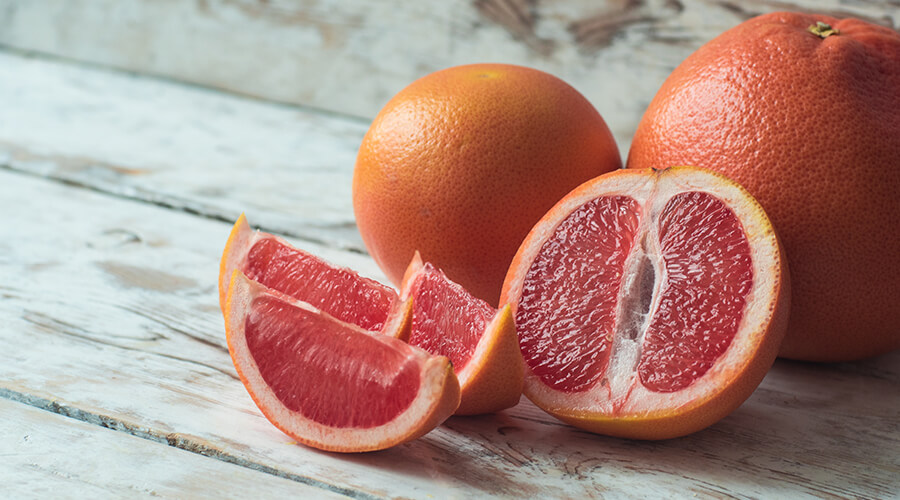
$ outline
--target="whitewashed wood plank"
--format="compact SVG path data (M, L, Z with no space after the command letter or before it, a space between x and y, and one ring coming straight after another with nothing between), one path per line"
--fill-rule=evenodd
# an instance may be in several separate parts
M234 221L241 212L271 230L361 251L365 250L356 229L351 204L351 177L357 149L368 126L364 123L165 82L0 52L0 165L58 179L83 186L223 220Z
M163 444L157 443L0 398L0 480L3 498L79 498L94 499L117 498L281 498L298 496L308 498L347 498L336 492L211 459Z
M635 498L683 496L756 498L891 497L900 494L900 428L900 352L863 363L832 365L779 362L750 400L733 414L707 430L685 438L655 443L635 442L592 435L554 421L527 401L499 415L452 419L425 437L383 452L346 456L319 452L293 444L261 416L234 375L225 347L216 293L217 258L229 230L226 224L14 173L0 171L0 206L16 220L0 225L0 351L7 355L0 367L0 395L247 466L269 468L297 478L307 478L364 495L423 498L492 495L515 497ZM359 254L309 247L337 263L375 274L373 262Z
M722 31L753 15L778 10L818 11L843 17L851 15L895 27L900 23L897 1L800 0L743 2L712 0L465 0L410 2L405 1L327 0L312 2L293 0L0 0L0 44L226 89L284 102L297 103L372 118L389 97L418 77L447 66L486 61L522 64L546 70L569 81L594 103L607 120L624 151L641 114L668 73L696 48Z

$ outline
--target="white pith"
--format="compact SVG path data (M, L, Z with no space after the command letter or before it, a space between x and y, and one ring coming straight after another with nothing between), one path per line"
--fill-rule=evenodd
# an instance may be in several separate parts
M653 317L659 301L663 280L658 278L664 275L663 264L659 257L659 246L657 227L651 217L642 217L633 249L626 259L623 280L617 301L616 322L616 332L614 336L606 379L609 390L609 400L620 400L625 398L632 384L634 371L639 361L643 336ZM652 297L646 314L638 314L628 308L629 303L625 299L639 292L641 273L648 271L642 268L645 257L650 257L649 262L653 268L654 278ZM638 319L637 336L632 339L624 334L629 325L625 322L632 319ZM633 376L621 376L629 373Z
M310 305L269 289L251 280L236 269L229 288L226 312L231 353L249 391L268 411L267 417L277 426L290 435L318 448L341 451L359 451L381 449L406 440L416 435L425 421L430 417L440 403L448 378L449 359L441 356L433 356L415 346L408 346L408 355L421 367L419 391L407 409L388 422L380 426L365 428L331 427L311 420L284 406L263 378L246 342L245 323L254 300L261 296L274 297L292 306L329 318L344 327L386 343L401 343L392 337L367 331L354 325L334 319Z
M624 417L669 413L676 409L699 404L723 389L722 378L730 378L747 367L747 362L759 347L764 333L773 313L772 308L781 285L778 243L771 226L756 203L738 185L708 181L716 175L700 170L679 170L678 176L665 171L650 176L645 171L623 171L603 182L586 184L554 210L561 215L554 220L542 221L529 236L529 245L521 250L520 262L533 262L543 245L553 234L558 223L582 205L600 196L624 195L634 198L644 210L632 252L626 260L624 277L620 291L616 325L607 372L598 378L598 382L586 390L574 393L559 392L544 385L526 364L525 394L551 412L574 415L591 414ZM686 191L704 191L725 202L741 222L750 245L753 274L753 286L749 294L740 326L729 347L708 372L682 390L670 393L653 392L642 386L637 376L636 367L641 352L640 348L649 320L645 319L634 342L623 338L619 320L627 314L621 310L623 296L636 291L633 273L645 253L641 243L646 236L652 254L658 244L657 223L660 212L671 197ZM652 318L665 283L661 259L651 259L655 264L654 290L648 318ZM522 265L510 279L508 297L519 297L528 268Z
M220 290L227 293L231 278L235 269L242 269L250 248L262 237L262 233L251 229L243 213L233 227L229 240L230 244L226 247L220 272Z

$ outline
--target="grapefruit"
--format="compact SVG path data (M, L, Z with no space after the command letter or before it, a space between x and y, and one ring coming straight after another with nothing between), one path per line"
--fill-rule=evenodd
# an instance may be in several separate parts
M377 332L403 340L432 354L448 356L461 385L462 399L455 414L468 415L494 412L516 405L522 392L523 364L509 307L499 311L469 293L430 264L424 264L417 252L408 267L401 298L393 289L374 280L362 277L352 270L335 266L272 234L252 230L242 214L233 227L221 259L219 279L221 305L224 313L230 277L237 271L265 287L297 299L340 321L352 324L371 332Z
M370 254L389 278L397 286L415 250L476 296L496 306L502 281L519 244L537 220L560 198L584 181L622 166L612 134L598 112L580 93L556 77L534 69L504 64L475 64L444 69L417 80L394 96L375 118L360 147L353 177L353 205L359 230Z
M513 318L508 304L498 311L486 302L473 296L460 285L449 280L444 273L429 263L423 263L417 251L404 277L402 296L412 298L412 316L407 342L432 354L447 356L451 361L461 389L461 401L455 415L471 415L496 412L516 405L521 397L524 371Z
M459 386L447 357L434 356L390 336L372 333L355 325L338 320L314 307L257 283L235 270L225 300L227 342L235 368L252 398L264 415L277 427L300 443L323 450L345 452L380 450L419 437L443 422L459 405Z
M783 12L759 16L741 24L704 45L674 70L651 102L635 133L627 165L633 169L690 164L718 171L742 184L763 205L783 240L792 273L793 295L790 325L780 355L811 361L844 361L864 358L900 348L900 309L895 302L900 293L900 267L896 264L900 242L900 99L900 33L859 20Z
M359 275L350 269L334 266L315 256L293 246L282 238L268 233L252 230L243 213L233 226L221 258L219 276L219 289L220 305L224 313L227 290L234 270L240 271L254 281L305 302L344 322L348 322L370 331L383 331L405 336L408 325L409 304L401 302L395 290L376 281Z
M539 221L519 248L505 281L501 300L511 303L526 368L524 393L537 405L557 418L590 431L629 438L660 439L681 436L711 425L738 407L755 390L774 360L788 320L789 277L778 239L762 208L742 187L720 175L692 167L676 167L662 170L620 170L588 181L561 200Z

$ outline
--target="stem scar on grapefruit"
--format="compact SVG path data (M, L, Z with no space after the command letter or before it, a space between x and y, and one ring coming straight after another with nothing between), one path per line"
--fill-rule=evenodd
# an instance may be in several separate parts
M423 259L434 264L476 296L497 307L501 283L519 244L531 228L556 201L584 181L621 167L621 157L610 131L600 114L579 92L555 76L533 69L506 64L475 64L449 68L420 78L394 96L377 115L359 147L353 178L353 205L358 227L368 251L387 276L398 287L413 252L420 251Z
M511 303L526 368L524 392L535 404L563 421L593 432L629 438L662 439L686 435L715 423L739 406L759 384L774 361L787 324L790 297L787 267L773 227L758 203L737 184L720 175L692 167L675 167L662 170L621 170L592 179L566 196L541 219L521 245L505 280L501 300Z
M226 332L229 351L238 374L257 406L274 425L300 443L327 451L358 452L384 449L419 437L438 425L454 412L460 401L459 385L449 360L442 356L433 356L396 338L367 331L355 325L338 320L314 307L251 280L235 269L225 301Z
M252 230L243 213L233 226L221 258L219 276L219 290L220 306L223 311L229 283L234 270L239 270L253 280L318 308L339 320L353 324L367 330L388 332L398 335L406 335L410 311L410 303L400 301L395 290L376 281L359 275L350 269L334 266L315 256L293 246L283 239L271 234Z
M524 367L510 306L506 305L498 311L486 302L473 296L460 285L453 282L431 264L423 263L417 251L404 276L401 297L412 299L412 316L407 341L435 355L445 355L451 360L461 388L461 401L455 415L473 415L495 412L517 405L522 393Z
M793 359L835 362L866 358L900 348L900 267L897 263L900 233L900 32L859 20L779 11L754 18L726 31L696 51L672 72L651 102L636 131L628 157L629 168L690 164L720 172L742 185L760 202L779 232L790 264L793 286L790 324L780 354Z

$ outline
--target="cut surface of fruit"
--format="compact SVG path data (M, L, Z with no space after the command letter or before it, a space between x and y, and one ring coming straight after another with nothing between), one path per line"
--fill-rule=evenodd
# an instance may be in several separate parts
M360 276L352 270L334 266L317 257L292 246L286 241L274 235L252 230L242 214L233 227L221 259L219 280L220 304L223 310L228 284L234 270L239 270L251 279L311 305L342 321L350 323L371 331L385 330L389 318L402 318L402 307L394 290L374 280Z
M520 248L504 284L502 299L513 305L518 334L526 366L525 394L549 413L585 429L618 436L656 439L680 436L704 428L730 413L750 395L772 364L785 331L789 305L789 281L784 258L772 225L758 204L742 187L719 175L691 167L676 167L663 170L617 171L587 182L560 201L535 227Z
M451 361L461 386L461 402L456 414L467 415L495 412L516 405L522 393L523 375L523 364L510 307L506 306L498 311L484 301L473 296L460 285L450 280L430 263L423 263L417 251L404 277L402 285L402 298L412 300L412 314L408 342L433 354L447 356Z
M308 304L261 285L235 269L225 301L226 330L229 349L238 374L257 406L274 425L301 443L323 450L353 452L383 449L418 437L431 430L452 414L459 404L459 385L447 357L430 355L391 336L370 332L355 325L340 321Z

